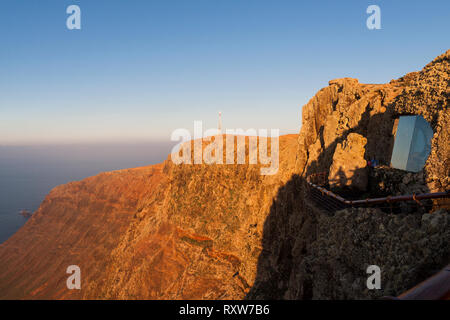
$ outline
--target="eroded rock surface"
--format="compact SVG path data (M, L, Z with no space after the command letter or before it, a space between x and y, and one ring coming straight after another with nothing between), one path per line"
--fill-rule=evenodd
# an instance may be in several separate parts
M367 139L356 133L350 133L344 141L337 144L333 157L331 166L329 170L329 175L328 179L329 183L332 188L339 188L348 187L358 189L362 191L366 190L368 181L367 162L364 158L365 152L365 146L367 143Z

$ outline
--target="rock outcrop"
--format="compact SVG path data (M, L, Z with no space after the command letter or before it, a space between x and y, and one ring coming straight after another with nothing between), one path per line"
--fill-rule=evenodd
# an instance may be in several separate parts
M330 166L328 179L329 183L332 188L343 188L348 187L364 191L366 190L368 181L368 173L367 162L364 158L367 139L361 135L356 133L350 133L342 143L338 143L334 152L331 166Z
M449 128L450 115L448 110L450 95L449 77L450 59L450 50L436 58L419 72L412 72L397 80L393 80L387 84L360 84L357 79L346 78L329 81L329 86L320 90L303 108L303 115L302 126L299 136L299 145L296 168L298 172L309 174L329 170L337 144L345 140L350 133L358 133L367 139L365 155L365 160L377 159L380 164L389 165L394 142L395 130L395 121L399 116L415 114L423 116L430 124L434 132L431 152L424 169L427 188L432 192L449 189L450 159Z
M313 173L326 171L332 176L342 168L350 184L362 189L368 184L367 193L409 193L412 189L426 192L443 191L449 188L449 112L450 50L418 72L414 72L387 84L362 84L351 78L332 80L304 106L301 133L280 138L280 160L278 174L271 176L260 176L259 165L175 165L169 159L160 165L110 172L55 188L46 198L39 209L16 234L0 246L0 299L227 299L260 298L288 299L367 298L397 294L429 276L449 261L448 212L443 210L431 214L415 211L398 215L363 208L330 213L322 211L311 202L304 177ZM434 130L431 154L422 173L413 174L388 168L394 140L396 117L408 114L422 114ZM366 264L378 264L383 270L383 289L375 293L366 291ZM82 290L66 289L66 267L79 264L82 272ZM367 172L362 161L376 158L383 166Z

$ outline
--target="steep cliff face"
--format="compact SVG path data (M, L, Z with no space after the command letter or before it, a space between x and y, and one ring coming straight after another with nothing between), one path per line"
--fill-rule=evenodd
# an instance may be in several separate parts
M280 136L280 157L278 174L271 176L260 176L260 165L175 165L169 159L161 165L107 173L78 182L56 188L51 192L38 211L17 234L0 246L1 269L0 282L0 298L38 298L189 299L225 299L245 297L256 275L256 266L261 247L260 242L265 217L278 187L288 180L294 167L297 145L297 135ZM74 292L66 288L66 268L70 265L79 265L82 273L82 289ZM35 236L48 232L48 237Z
M239 299L245 296L255 278L257 261L262 249L260 241L262 236L264 221L277 188L288 180L295 162L295 151L297 147L296 135L280 137L280 167L277 175L271 176L261 176L259 165L175 165L170 161L165 162L164 171L168 178L169 189L163 207L152 212L143 211L112 254L112 263L107 273L109 275L105 283L93 284L88 290L86 297L171 299Z
M19 231L0 246L0 298L18 299L70 299L81 298L83 291L67 290L66 281L67 277L66 270L69 265L78 265L82 270L83 283L94 281L101 281L104 277L110 254L139 212L142 203L151 202L150 206L158 204L159 198L163 198L157 187L165 184L161 165L106 173L78 182L74 182L54 188L42 203L39 209Z
M280 161L278 173L272 176L260 176L260 165L176 165L169 159L160 165L106 173L54 189L26 225L0 247L0 298L200 299L283 298L297 299L320 298L366 298L399 293L417 283L448 262L450 249L449 217L445 209L433 214L414 213L395 216L373 209L346 210L335 213L324 213L310 201L303 177L316 172L338 172L348 160L348 150L359 150L352 167L341 169L345 177L362 184L375 181L379 192L407 193L412 190L441 191L449 187L449 112L450 50L419 71L387 84L368 85L349 78L333 80L304 106L302 127L299 134L280 137ZM404 114L420 114L429 121L434 131L431 154L423 172L413 175L404 172L380 171L375 178L364 171L363 161L375 157L382 163L389 164L394 141L395 119ZM383 271L383 291L368 292L365 285L367 264L379 264ZM79 265L82 273L82 290L66 289L66 268L70 265ZM393 184L383 179L378 177L392 177ZM358 176L350 175L358 169Z

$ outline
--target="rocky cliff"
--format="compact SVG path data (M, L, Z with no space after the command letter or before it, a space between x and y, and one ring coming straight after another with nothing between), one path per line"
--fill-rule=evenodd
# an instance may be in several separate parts
M278 173L272 176L260 176L259 165L175 165L170 159L159 165L107 173L55 188L46 198L37 212L14 236L0 246L0 298L63 299L227 299L258 298L292 299L329 298L370 298L401 293L450 261L450 219L446 210L438 210L432 214L418 211L394 215L375 209L349 209L337 212L324 212L311 201L304 177L313 173L326 171L331 179L356 181L362 192L399 194L420 190L433 192L449 189L449 115L450 50L417 72L413 72L388 84L368 85L349 78L333 80L304 106L302 126L299 134L280 137L280 161ZM363 162L376 157L381 163L389 164L394 138L396 117L410 114L421 114L433 127L432 151L423 171L414 175L390 170L367 172ZM369 264L378 264L382 270L382 290L367 291L365 267ZM66 286L68 265L79 265L82 273L82 290L68 290ZM341 168L351 160L352 167Z

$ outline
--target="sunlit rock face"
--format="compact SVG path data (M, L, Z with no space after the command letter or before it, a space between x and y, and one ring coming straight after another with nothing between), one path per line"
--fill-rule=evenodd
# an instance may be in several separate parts
M407 193L413 190L433 192L449 189L449 108L450 55L450 50L434 60L421 71L412 73L386 84L361 84L355 79L348 78L333 80L304 106L302 127L299 135L281 136L279 170L275 176L261 176L258 165L175 165L169 160L159 165L107 173L55 188L46 198L38 210L16 234L0 246L0 298L61 299L225 299L260 298L288 299L329 298L372 298L365 285L365 263L380 264L384 279L392 279L376 295L396 295L423 280L445 264L450 256L448 214L440 211L435 219L414 212L409 215L390 215L378 210L361 208L339 213L324 213L311 202L303 180L307 174L333 170L341 162L353 161L351 170L360 169L364 160L377 159L381 165L389 165L394 144L394 121L401 115L421 114L430 124L433 131L430 154L422 172L414 174L388 170L379 172L379 184L392 177L397 183L385 185L383 191ZM80 265L82 277L81 290L66 290L67 265Z
M368 181L367 162L364 158L365 150L365 146L367 143L367 139L360 135L355 133L350 133L342 143L337 144L333 157L333 161L331 166L328 180L332 188L341 188L346 187L355 188L361 191L366 191Z

